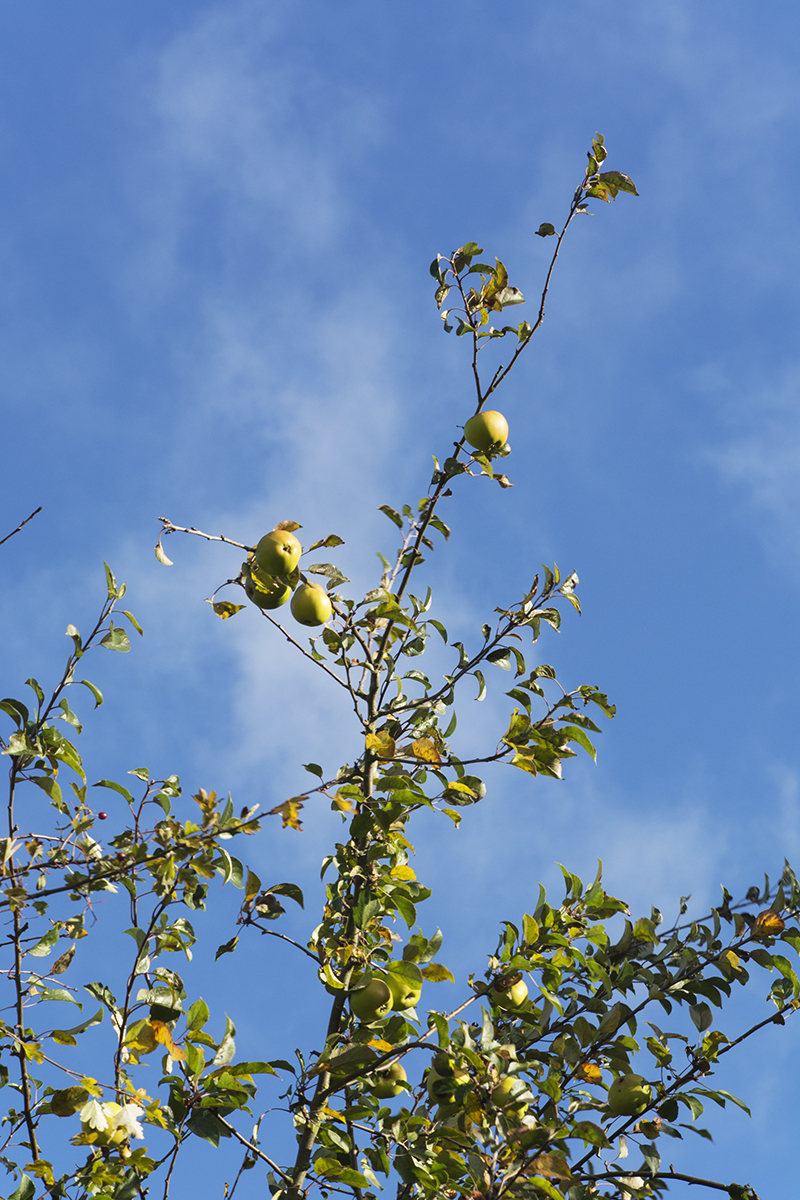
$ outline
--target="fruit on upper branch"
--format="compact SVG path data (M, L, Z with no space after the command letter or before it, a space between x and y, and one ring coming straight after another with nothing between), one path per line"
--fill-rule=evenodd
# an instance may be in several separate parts
M473 415L465 424L464 431L466 439L472 447L482 452L489 450L493 445L502 446L507 442L509 429L506 419L500 412L493 410L488 410Z

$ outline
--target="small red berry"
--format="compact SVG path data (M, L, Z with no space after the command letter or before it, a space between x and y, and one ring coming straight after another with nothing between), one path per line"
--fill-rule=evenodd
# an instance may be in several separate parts
M107 813L105 812L100 812L97 817L101 820L103 820L107 819Z
M127 855L123 852L119 852L115 855L117 859L123 861L126 859Z

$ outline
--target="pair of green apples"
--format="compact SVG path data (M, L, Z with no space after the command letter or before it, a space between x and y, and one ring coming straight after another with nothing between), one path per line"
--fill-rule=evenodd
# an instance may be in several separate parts
M431 1102L441 1106L451 1104L458 1088L471 1083L469 1072L462 1066L457 1065L451 1055L439 1052L433 1059L427 1075L426 1084L429 1097ZM528 1101L519 1098L525 1091L516 1075L507 1075L496 1084L491 1091L492 1102L497 1108L509 1110L518 1118L523 1117L529 1108Z
M404 963L389 963L385 977L374 974L371 980L363 987L359 987L357 980L349 996L351 1012L361 1021L368 1024L387 1016L390 1011L404 1011L415 1006L421 995L423 980L422 972L412 964ZM399 969L393 971L393 966Z
M261 538L255 550L255 561L243 564L243 575L247 597L261 609L270 610L280 607L291 598L291 613L299 623L310 627L324 625L332 615L332 605L329 596L318 584L305 582L292 593L292 588L283 581L296 569L302 552L300 541L288 530L275 529Z

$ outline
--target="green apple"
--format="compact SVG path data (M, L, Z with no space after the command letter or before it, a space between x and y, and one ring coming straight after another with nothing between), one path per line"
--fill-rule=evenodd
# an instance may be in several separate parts
M528 998L528 987L524 980L519 980L508 989L502 990L496 987L493 990L493 996L498 1004L502 1007L514 1011L521 1009L524 1005Z
M362 1022L371 1023L387 1015L390 1010L392 995L387 983L383 980L373 976L372 980L364 987L358 988L350 993L350 1007L353 1014Z
M607 1102L610 1110L614 1115L625 1116L638 1116L647 1108L651 1101L652 1095L651 1087L642 1076L634 1073L630 1073L617 1078L609 1089Z
M517 1076L507 1076L492 1090L492 1100L497 1107L504 1108L509 1107L518 1115L522 1117L529 1107L526 1101L518 1099L511 1093L517 1080Z
M292 594L290 587L281 583L255 568L243 571L245 592L249 600L262 609L275 609L286 603Z
M100 1131L90 1124L82 1121L81 1126L84 1133L95 1133L95 1144L103 1146L119 1146L128 1139L128 1132L124 1127L120 1128L113 1124L114 1117L123 1110L117 1102L105 1102L102 1106L104 1114L110 1121L107 1129Z
M433 1103L444 1105L452 1103L455 1088L440 1094L435 1089L435 1085L441 1081L446 1080L457 1087L470 1083L470 1075L462 1068L456 1068L450 1056L440 1053L435 1056L427 1075L426 1085L430 1099Z
M332 606L330 598L320 586L310 583L299 585L292 598L291 605L291 613L299 623L308 626L317 626L325 624L330 618L332 614Z
M296 567L302 552L302 546L296 537L290 532L283 530L273 530L261 538L256 548L255 555L258 567L269 576L288 576Z
M399 1083L407 1081L407 1075L405 1070L398 1061L388 1066L380 1069L376 1073L377 1081L371 1089L373 1095L380 1099L386 1099L395 1097L405 1091Z
M401 1011L414 1007L420 999L423 983L423 977L421 971L413 964L402 962L393 962L388 965L388 976L387 981L392 994L392 1010Z
M466 439L470 445L481 452L485 452L495 445L502 446L507 442L509 429L505 418L499 411L489 410L474 414L465 424L464 431Z

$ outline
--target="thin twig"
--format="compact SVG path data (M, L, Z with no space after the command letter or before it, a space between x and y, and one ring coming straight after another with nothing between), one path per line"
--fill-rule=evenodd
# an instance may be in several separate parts
M311 958L319 968L320 962L318 957L305 947L291 938L276 931L265 928L255 920L250 920L249 924L259 929L262 934L273 936L287 942Z
M252 1153L264 1161L287 1183L291 1183L291 1178L271 1159L241 1134L240 1134L236 1128L217 1113L216 1117L231 1133L234 1137Z
M0 545L2 545L17 533L42 510L43 506L40 506L29 515L26 519L22 521L20 525L10 533L0 540Z
M217 541L240 548L249 552L254 550L255 548L229 538L223 535L210 535L193 527L180 527L176 525L167 518L161 517L159 519L163 525L162 534L165 535L175 532L181 532L198 536L210 541Z
M647 1174L648 1181L659 1179L671 1179L722 1191L730 1194L731 1185L705 1179L674 1171L664 1171L660 1170L651 1175ZM626 1171L620 1171L606 1172L602 1174L594 1174L587 1178L593 1180L611 1180L619 1178L628 1178L639 1173L630 1170Z

